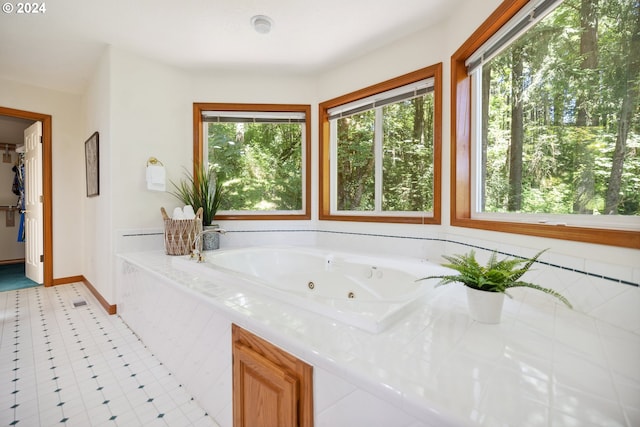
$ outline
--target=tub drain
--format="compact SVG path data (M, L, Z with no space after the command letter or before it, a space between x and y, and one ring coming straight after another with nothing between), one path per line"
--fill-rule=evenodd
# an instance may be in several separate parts
M312 290L316 287L315 286L314 282L310 281L308 283L308 288Z
M349 292L348 294L348 298L350 299L354 299L355 297L355 293L353 292Z

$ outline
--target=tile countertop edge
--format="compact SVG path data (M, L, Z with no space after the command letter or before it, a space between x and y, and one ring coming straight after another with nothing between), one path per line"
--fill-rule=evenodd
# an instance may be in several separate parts
M372 335L356 328L343 325L325 317L249 291L238 291L230 284L214 283L211 279L196 281L213 283L218 289L218 295L207 295L194 288L189 282L197 276L171 267L171 257L161 252L142 252L117 255L122 259L167 282L201 301L205 301L223 312L233 322L254 332L311 364L340 377L367 392L392 404L409 415L430 424L457 427L478 425L472 420L463 415L474 416L480 408L465 407L461 402L455 403L462 412L457 413L456 407L445 407L446 402L456 402L456 395L440 402L404 386L404 378L395 381L385 381L385 375L393 372L388 365L375 365L376 361L367 364L362 352L358 354L336 351L340 344L340 339L370 340L374 351L376 343L393 344L390 335L385 332L377 335ZM267 321L259 315L270 311L293 316L303 324L302 332L281 319L279 325L276 318ZM246 308L231 296L241 295L246 304L260 304L265 311L256 313ZM323 345L314 344L313 337L305 333L310 330L321 333ZM326 351L325 340L333 340L337 345L332 351ZM543 405L551 412L551 401ZM404 320L410 320L413 314L409 313ZM449 355L454 345L446 351Z
M359 388L395 405L398 409L422 421L454 427L468 427L473 424L466 422L446 409L440 408L436 402L427 402L418 396L408 400L405 391L389 385L377 379L364 370L356 371L349 366L313 348L299 336L293 328L288 331L283 331L267 324L259 319L253 318L240 310L241 306L236 306L222 303L217 297L206 295L163 271L162 267L172 270L171 257L166 255L161 251L118 254L119 258L132 264L148 273L173 285L199 300L210 304L228 316L232 322L257 334L276 345L281 347L311 364L339 376ZM330 324L336 322L321 315L271 299L260 294L246 293L250 298L267 299L276 306L279 306L313 322L321 321ZM341 326L351 329L356 333L368 333L349 326ZM191 275L181 270L177 270L183 278ZM228 285L219 284L220 288Z

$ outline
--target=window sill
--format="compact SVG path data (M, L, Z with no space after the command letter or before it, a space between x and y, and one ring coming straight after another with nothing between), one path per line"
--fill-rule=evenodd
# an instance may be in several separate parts
M399 216L367 215L335 214L324 214L320 213L319 220L340 221L363 222L392 223L415 224L431 224L436 225L440 224L440 219L432 216Z
M215 216L215 220L255 220L259 221L270 220L310 220L311 218L310 214L304 213L285 214L279 213L267 213L263 214L259 213L251 214L221 214Z
M480 229L491 231L510 233L566 240L631 248L636 249L640 249L640 231L613 229L596 228L570 225L563 225L551 223L547 224L520 222L498 221L467 218L452 218L451 225L461 227Z

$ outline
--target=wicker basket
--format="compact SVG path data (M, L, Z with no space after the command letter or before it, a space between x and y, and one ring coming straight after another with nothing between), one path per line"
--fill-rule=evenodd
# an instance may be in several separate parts
M164 242L165 250L167 255L186 255L191 254L196 238L202 230L202 208L198 209L195 219L190 220L186 219L180 219L176 220L169 218L164 208L160 208L164 221Z

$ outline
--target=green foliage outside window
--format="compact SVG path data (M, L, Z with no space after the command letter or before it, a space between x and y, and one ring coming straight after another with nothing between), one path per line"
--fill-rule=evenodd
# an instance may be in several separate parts
M433 94L391 105L383 108L384 125L383 158L383 211L410 211L433 212L434 163L433 152L434 130L434 111Z
M302 209L302 137L303 125L298 123L208 123L208 161L214 168L218 177L224 184L224 195L219 210L246 211L285 211Z
M532 213L640 215L640 3L636 0L567 0L513 44L481 68L484 119L482 128L483 186L482 210L488 212L519 212Z
M376 162L382 162L382 182L377 184L382 188L381 210L401 212L433 212L433 185L434 101L432 92L425 95L380 107L382 117L381 134L382 154L381 158L376 158L376 110L373 109L344 118L337 119L337 209L348 211L372 211L376 210L375 190L376 186L375 177Z
M372 109L365 112L338 120L338 143L337 153L338 175L337 183L338 187L338 210L354 210L367 211L375 209L374 166L375 168L374 137L375 113Z

